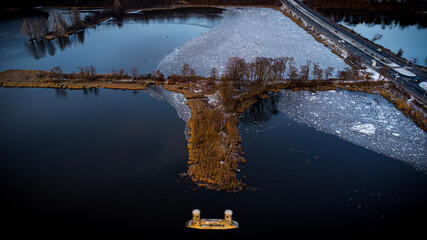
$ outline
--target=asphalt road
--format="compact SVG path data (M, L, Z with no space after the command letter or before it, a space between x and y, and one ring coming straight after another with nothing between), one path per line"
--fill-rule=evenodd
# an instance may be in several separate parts
M379 73L379 69L383 66L386 65L390 67L388 71L390 80L394 81L405 89L406 92L426 103L427 101L426 91L419 86L419 82L427 81L427 74L425 70L416 68L406 68L416 76L409 76L399 73L396 68L400 68L401 71L407 63L399 58L384 51L378 51L378 47L366 40L350 32L346 29L338 24L322 16L299 1L295 0L281 0L287 7L291 9L306 21L307 21L330 39L334 39L344 48L348 51L360 56L362 61L367 65L371 66L374 59L376 63L376 69ZM416 78L420 79L418 83L414 81Z

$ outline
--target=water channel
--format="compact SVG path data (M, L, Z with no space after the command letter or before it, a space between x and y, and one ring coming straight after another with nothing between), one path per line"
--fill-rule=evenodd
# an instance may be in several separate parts
M279 236L302 239L319 237L343 239L371 236L412 236L423 232L424 222L417 219L427 214L427 174L399 161L295 121L277 105L284 96L280 94L258 102L239 117L239 128L242 138L242 145L247 161L239 175L249 187L236 194L199 189L178 175L186 171L188 155L186 135L186 123L174 107L164 99L165 91L156 87L143 91L130 91L97 89L73 90L0 88L0 132L2 215L7 222L2 229L17 236L42 236L46 238L99 237L139 237L209 239L275 238ZM83 43L77 41L60 51L56 42L56 52L36 59L34 53L18 35L16 27L2 22L2 54L0 61L2 70L19 67L49 70L52 66L61 65L65 71L73 71L81 64L92 64L100 71L109 71L112 65L127 68L137 66L140 71L150 72L164 54L183 42L218 24L221 16L209 13L204 15L188 15L180 25L180 16L163 19L154 17L146 23L134 19L124 20L121 27L115 23L107 23L85 31ZM200 209L204 218L222 218L225 209L232 209L241 229L230 232L208 232L192 231L184 227L194 208ZM5 40L7 34L20 40L14 42ZM146 45L132 47L146 38ZM76 58L90 49L90 53L81 58ZM130 58L116 57L126 52ZM147 51L155 55L147 58ZM154 48L153 41L161 44ZM152 29L147 33L138 31Z

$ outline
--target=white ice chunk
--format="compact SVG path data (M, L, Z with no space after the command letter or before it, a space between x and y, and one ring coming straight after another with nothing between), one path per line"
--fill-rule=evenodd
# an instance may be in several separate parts
M372 124L361 124L359 123L350 128L352 129L351 130L360 132L366 134L371 135L375 134L375 130L376 130L375 126Z
M318 62L321 68L332 67L337 71L346 67L347 65L327 48L322 44L316 41L313 37L284 15L279 11L268 8L254 8L247 7L243 8L227 8L223 13L223 19L219 26L208 31L196 38L190 40L185 44L177 48L168 55L164 57L156 68L166 75L180 74L183 64L186 63L193 67L198 75L209 76L213 67L217 68L217 71L220 75L224 72L226 63L230 57L239 57L249 61L254 61L256 57L267 57L271 58L284 57L294 57L297 67L306 64L308 59L313 62Z
M282 95L278 109L293 119L327 133L336 135L345 140L374 151L403 161L413 166L417 169L427 172L427 134L413 122L386 100L382 97L377 95L344 91L328 91L316 93L316 98L312 98L312 92L304 91L295 92L287 90L282 90ZM332 101L335 104L327 104Z

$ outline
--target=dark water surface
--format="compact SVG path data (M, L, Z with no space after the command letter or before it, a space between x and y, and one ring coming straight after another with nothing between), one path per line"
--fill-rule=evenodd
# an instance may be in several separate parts
M393 236L400 234L407 237L424 232L427 200L427 175L398 161L354 145L335 136L323 133L295 122L278 111L274 103L267 101L258 103L242 115L239 126L247 162L239 174L249 186L249 190L234 194L197 189L177 175L186 171L188 154L184 123L170 104L150 97L144 91L100 90L8 89L0 88L0 126L1 180L0 185L4 234L55 239L90 237L121 237L167 239L182 237L198 239L273 239L279 236L293 239L316 238L339 238ZM224 209L232 209L241 229L230 232L208 232L192 231L184 227L194 208L199 208L204 218L222 218Z
M187 41L198 36L219 24L222 18L220 14L222 9L211 8L205 9L191 8L183 10L159 11L147 12L143 14L127 14L121 19L111 19L98 25L94 28L89 28L72 35L68 38L57 39L50 41L28 41L19 33L24 18L15 18L10 20L0 21L0 71L11 69L26 69L49 70L59 65L66 72L77 72L79 66L86 66L93 65L99 73L106 73L116 71L122 68L126 71L136 67L139 73L150 73L155 70L162 58ZM66 10L60 11L66 16Z
M362 11L338 9L320 9L319 11L326 15L340 24L346 26L362 36L370 40L377 34L383 35L381 39L374 42L396 53L401 49L403 50L402 57L408 60L417 58L417 65L427 66L426 60L427 58L427 27L426 14L399 13L383 11Z

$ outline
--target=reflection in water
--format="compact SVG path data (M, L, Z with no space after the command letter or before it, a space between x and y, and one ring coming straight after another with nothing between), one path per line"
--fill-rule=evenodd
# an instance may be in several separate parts
M401 29L404 29L410 26L417 26L418 29L423 29L427 27L427 21L425 21L425 14L407 13L395 13L375 11L363 11L344 9L318 9L318 11L332 19L337 22L345 22L351 25L364 24L370 26L377 25L381 25L382 29L389 27L391 29L397 26Z
M98 88L85 88L81 90L83 95L86 96L93 96L98 97L99 93L100 93L100 89ZM57 98L66 98L68 94L68 91L73 91L75 90L61 89L57 89L55 90ZM134 95L135 94L138 92L134 91Z
M142 24L159 23L168 23L189 24L189 21L194 22L192 25L212 28L212 23L218 23L223 18L219 15L223 12L223 9L217 8L184 8L182 9L158 10L148 11L141 15L133 15L129 14L124 16L124 20L133 20L137 22ZM209 20L206 22L205 20Z
M280 96L279 94L275 93L268 93L268 98L258 98L256 103L255 103L242 114L239 119L242 123L247 124L252 124L256 125L256 124L265 122L271 119L272 115L276 115L278 112L278 103Z
M56 89L56 96L59 98L65 98L67 97L67 93L66 89Z
M132 22L145 25L160 23L171 23L184 24L211 28L219 23L222 18L219 14L222 13L223 9L215 8L189 8L187 9L157 10L144 12L144 14L128 14L123 16L123 17L106 21L104 24L117 26L118 28L122 28L125 23ZM44 58L49 55L53 56L57 53L57 49L63 51L67 48L79 45L84 45L86 34L89 33L87 29L76 32L67 38L63 37L52 40L45 40L45 39L36 41L26 42L24 44L28 52L36 59Z
M84 45L86 30L82 30L77 32L69 37L68 38L64 37L56 38L58 39L48 40L44 39L35 41L25 41L24 44L28 52L30 52L33 57L37 59L45 58L47 55L54 56L58 48L63 52L67 47L76 46L77 44Z
M82 90L83 95L87 95L86 96L90 95L94 95L96 98L98 95L100 90L98 89L100 88L86 88Z

